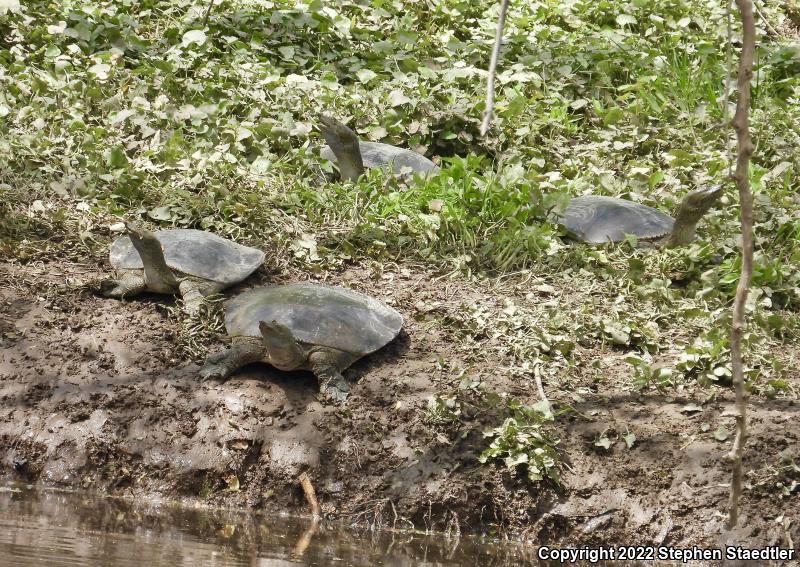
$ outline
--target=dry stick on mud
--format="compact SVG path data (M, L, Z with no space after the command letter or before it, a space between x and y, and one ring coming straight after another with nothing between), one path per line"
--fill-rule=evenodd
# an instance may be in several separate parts
M300 483L307 501L311 509L313 517L317 518L321 517L320 511L320 507L317 500L314 489L309 476L306 471L299 476L298 480Z
M739 192L742 241L742 259L741 272L734 302L731 335L731 353L732 377L736 395L736 434L732 448L728 456L732 463L733 474L730 495L727 528L731 529L737 525L738 517L738 501L741 493L742 477L742 457L746 436L746 404L741 346L741 342L746 303L752 271L753 252L752 217L752 197L748 177L749 160L754 148L750 138L748 123L748 116L750 101L750 83L753 73L753 64L755 48L755 27L752 0L736 0L742 22L743 34L741 53L737 79L738 97L733 123L738 142L738 153L734 178Z
M534 372L533 370L536 385L541 399L547 406L549 412L551 409L551 405L547 397L543 387L541 376L541 368L538 364L534 366Z
M496 70L500 52L505 21L509 0L502 0L500 7L494 47L492 53L490 64L488 71L487 88L487 96L486 103L483 115L483 120L480 129L481 135L485 135L488 130L492 116L494 103L494 86Z

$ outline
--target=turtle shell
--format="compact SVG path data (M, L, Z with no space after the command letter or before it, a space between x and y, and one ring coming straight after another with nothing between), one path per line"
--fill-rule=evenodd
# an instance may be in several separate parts
M622 199L602 196L584 196L572 199L567 207L561 222L571 236L584 242L593 243L618 242L624 240L626 235L633 235L640 239L657 239L670 233L675 220L667 214L647 206Z
M230 335L261 337L258 325L260 321L276 321L288 327L298 341L309 344L329 347L362 356L378 350L397 336L403 324L402 316L392 308L373 298L352 290L309 283L295 283L285 285L256 288L232 298L225 305L225 324Z
M265 255L262 251L241 245L209 232L192 229L171 229L153 233L161 243L168 266L185 274L202 278L229 285L242 281L253 272L263 263ZM128 236L121 236L113 242L110 252L110 263L114 269L143 269L143 262Z
M364 166L370 168L383 167L391 163L394 174L401 174L403 169L407 167L423 175L435 172L439 169L431 160L411 150L381 143L369 142L359 142L360 149ZM338 160L328 145L321 147L320 156L334 163Z

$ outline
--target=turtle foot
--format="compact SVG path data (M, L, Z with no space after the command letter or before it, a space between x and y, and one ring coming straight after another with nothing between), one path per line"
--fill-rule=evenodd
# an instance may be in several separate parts
M199 315L203 304L202 297L200 300L194 301L184 301L182 308L187 315L191 317L195 317Z
M350 389L349 385L343 380L332 380L321 385L320 393L324 401L327 401L333 403L343 403L348 397Z
M106 279L99 282L99 291L104 297L119 298L124 297L126 290L118 280Z
M202 382L214 381L221 382L230 374L229 370L223 365L206 363L200 370L200 377Z
M231 370L225 362L228 357L228 351L224 350L214 353L208 356L203 366L200 370L201 382L212 381L222 381L231 374Z
M116 279L110 278L104 279L99 282L99 291L104 296L112 298L121 299L137 295L146 289L144 278L138 274L127 273Z

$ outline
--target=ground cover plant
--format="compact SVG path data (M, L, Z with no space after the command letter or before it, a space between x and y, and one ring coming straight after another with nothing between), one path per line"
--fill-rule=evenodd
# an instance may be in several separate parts
M729 72L725 6L718 2L511 2L497 81L495 116L487 136L478 134L498 7L489 2L225 1L214 6L204 27L207 4L179 0L0 4L0 157L0 282L67 312L91 295L92 281L107 268L106 253L123 217L140 219L153 227L199 227L268 251L264 277L348 282L367 293L399 285L398 307L411 322L410 340L422 343L432 390L404 402L418 424L413 449L475 443L469 461L458 466L515 482L513 490L571 491L559 468L583 451L594 459L629 458L646 433L602 426L585 402L620 395L680 403L679 416L703 415L681 442L729 443L730 419L707 410L728 395L730 309L740 268L735 187L726 180L731 164L733 96L725 98ZM800 166L800 48L794 7L762 6L750 127L756 147L750 174L755 196L755 263L744 338L747 387L759 404L792 403L799 394L800 225L797 171ZM556 219L571 197L586 194L620 196L670 212L690 188L725 182L725 195L700 224L697 241L681 249L639 249L634 241L599 247L566 241ZM336 181L335 168L315 155L322 141L315 124L321 112L346 119L362 138L413 148L438 162L442 171L426 180L401 181L375 170L354 184ZM218 299L198 318L189 320L166 306L149 322L167 327L171 367L201 360L222 334ZM797 470L769 451L767 461L750 463L754 488L774 471L782 492L771 496L779 509L797 498ZM478 525L530 527L536 513L517 508L499 491L488 498L505 516L469 517ZM15 299L8 296L0 338L9 350L26 338L13 322ZM540 371L555 411L535 420L534 368ZM352 433L347 455L358 461L370 445ZM419 525L436 524L420 503L405 513ZM222 474L186 486L223 486ZM517 465L544 453L542 470ZM583 424L582 434L565 434L574 424ZM439 528L450 520L443 504ZM415 293L423 280L427 295Z

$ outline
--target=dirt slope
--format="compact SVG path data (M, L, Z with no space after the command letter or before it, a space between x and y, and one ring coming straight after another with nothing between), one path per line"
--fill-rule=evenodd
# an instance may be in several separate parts
M350 268L327 281L360 289L393 304L407 318L404 332L396 342L355 364L345 375L358 382L344 407L323 406L315 399L316 381L309 373L280 373L261 363L247 367L223 384L199 382L197 364L187 362L175 348L180 325L164 313L172 299L153 295L125 302L99 298L80 286L100 274L95 266L55 263L27 265L3 264L0 299L0 473L6 478L93 489L136 497L151 495L255 507L304 509L304 500L295 480L300 471L309 470L326 513L378 525L521 535L538 543L718 545L729 474L724 458L728 445L715 441L703 423L718 423L729 404L729 394L718 389L712 399L670 398L649 393L635 394L577 369L572 393L545 386L552 399L570 403L576 411L557 420L559 446L568 465L561 488L545 483L534 486L492 465L479 465L475 458L485 445L481 432L497 419L465 404L460 426L434 428L422 420L427 397L456 388L463 367L497 392L509 392L527 402L538 399L534 383L513 378L507 369L516 363L491 346L500 339L487 336L481 344L456 340L439 322L466 302L500 310L504 303L489 283L454 279L433 282L429 274L406 267L373 279L364 269ZM749 489L744 496L742 528L731 536L735 542L786 547L800 542L800 497L796 489L783 497L775 482L800 481L800 473L789 465L800 452L799 404L792 401L753 399L746 465ZM630 369L620 360L603 369L606 376L621 376ZM614 442L607 451L594 442L603 435ZM261 274L241 287L274 281ZM637 436L631 449L620 438L631 431ZM688 403L704 404L701 412L681 411Z

